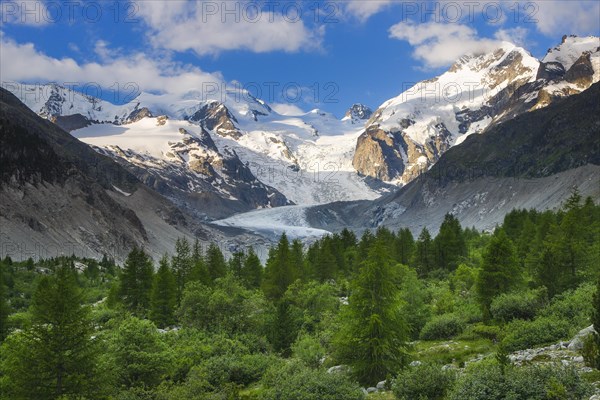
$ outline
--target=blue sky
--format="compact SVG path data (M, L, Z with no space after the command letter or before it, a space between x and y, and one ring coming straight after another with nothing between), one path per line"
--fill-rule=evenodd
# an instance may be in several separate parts
M59 1L2 1L0 78L4 82L77 82L81 88L91 82L103 88L101 97L113 101L115 88L120 88L117 100L127 99L125 86L132 81L139 90L177 93L215 83L222 87L241 85L284 112L320 108L340 116L355 101L375 108L386 100L399 94L407 85L443 72L460 54L491 49L501 40L510 40L524 47L537 57L543 57L547 49L558 44L563 34L599 35L600 1L481 2L469 1L418 2L379 0L333 2L317 1L290 2L220 1L198 1L156 0L132 2Z

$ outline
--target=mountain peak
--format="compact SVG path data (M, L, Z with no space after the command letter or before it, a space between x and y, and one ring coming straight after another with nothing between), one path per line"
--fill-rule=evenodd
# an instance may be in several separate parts
M371 108L363 104L359 103L355 103L348 109L345 115L344 119L349 119L353 121L359 121L368 120L372 116L373 112Z

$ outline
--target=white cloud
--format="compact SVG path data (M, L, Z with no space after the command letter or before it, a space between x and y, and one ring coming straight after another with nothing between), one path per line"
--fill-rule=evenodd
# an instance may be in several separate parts
M306 112L301 109L301 108L297 106L292 104L278 103L274 103L270 105L273 110L282 115L291 116L296 116L305 114Z
M518 27L514 28L506 29L501 29L496 32L494 36L498 40L510 42L522 47L524 47L527 42L527 37L529 32L526 28L522 27Z
M600 31L600 3L596 0L573 0L567 1L544 0L534 2L538 10L530 9L531 18L536 24L538 30L545 35L555 37L560 37L564 34L592 35L598 35Z
M200 89L208 83L221 83L224 79L218 74L209 74L196 67L173 62L167 59L151 59L142 53L136 53L124 56L107 57L114 54L103 41L96 44L96 50L108 56L100 62L79 63L71 58L57 58L51 57L36 49L32 43L18 43L2 34L0 38L0 79L4 82L50 82L67 83L76 82L82 85L90 83L94 83L106 88L113 87L116 83L122 87L131 82L144 91L153 91L171 93L184 93L192 89Z
M401 22L389 28L390 37L406 41L414 47L413 56L417 59L423 61L428 68L436 68L446 66L451 64L463 55L472 53L476 54L489 51L498 46L499 41L490 39L478 38L475 30L465 25L430 22L419 24L411 22Z
M350 15L362 21L365 21L372 16L382 11L389 6L394 3L394 0L351 0L344 3L345 7L345 12Z
M150 29L148 34L152 44L157 47L181 52L191 50L199 55L214 54L229 50L247 50L258 53L274 51L296 52L302 50L320 49L324 32L322 28L309 29L298 15L297 8L285 8L277 9L274 5L263 10L252 5L257 2L241 1L231 2L197 1L187 2L179 0L155 0L139 2L139 15Z

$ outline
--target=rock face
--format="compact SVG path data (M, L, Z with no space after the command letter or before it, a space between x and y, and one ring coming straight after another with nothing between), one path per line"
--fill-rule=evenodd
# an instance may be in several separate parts
M214 131L218 134L224 137L230 137L238 140L242 135L238 128L236 127L237 119L232 115L224 104L214 101L203 106L191 116L189 118L189 122L200 123L206 130Z
M358 124L362 123L372 117L373 111L369 107L359 103L356 103L351 106L345 114L345 118L351 120L353 124Z
M444 74L436 78L419 83L379 107L368 121L364 132L358 140L353 162L355 169L363 175L399 184L407 184L438 161L441 155L451 147L462 143L469 135L482 133L493 127L523 113L547 106L559 98L579 93L600 80L600 39L595 37L584 38L565 37L562 44L551 50L541 62L537 60L524 50L505 42L495 50L485 54L465 56L460 59Z

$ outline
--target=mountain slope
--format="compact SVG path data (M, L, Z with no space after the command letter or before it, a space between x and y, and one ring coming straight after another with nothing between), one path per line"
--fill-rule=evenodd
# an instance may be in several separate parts
M166 251L171 251L177 236L198 237L204 241L217 240L225 244L227 235L214 228L202 225L141 183L130 173L109 158L99 154L55 125L37 116L9 92L0 88L0 161L2 168L0 183L0 235L2 254L18 259L49 257L66 254L94 257L107 253L118 260L123 259L133 245L145 246L153 256L158 257Z
M485 54L464 56L445 73L436 78L419 83L398 96L386 102L375 112L358 141L353 163L359 173L387 181L406 184L436 163L440 156L451 147L461 143L472 134L481 133L520 114L547 106L557 99L581 92L600 79L600 39L596 37L582 38L565 36L560 46L550 50L542 61L538 61L526 51L509 43L503 43L494 51Z
M569 195L573 187L577 187L584 196L592 196L597 202L600 197L600 104L600 82L581 94L558 100L545 108L526 113L489 129L484 135L474 135L466 139L464 143L448 150L430 170L395 193L384 196L373 202L340 203L307 209L307 218L313 228L336 230L348 225L358 229L373 228L383 225L395 228L402 226L409 227L416 233L426 226L435 233L446 213L450 212L456 215L464 225L490 230L513 208L549 209L558 207Z

